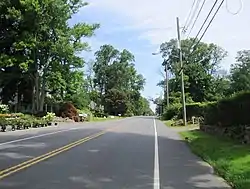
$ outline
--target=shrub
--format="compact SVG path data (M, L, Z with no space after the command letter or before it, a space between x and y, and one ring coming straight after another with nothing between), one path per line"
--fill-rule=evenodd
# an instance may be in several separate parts
M55 117L55 113L47 112L47 115L42 118L48 122L52 122Z
M9 113L9 109L8 105L0 104L0 113L3 114Z
M186 110L187 120L190 121L191 121L193 116L196 117L204 117L207 108L210 104L214 104L214 102L199 103L199 102L197 103L192 103L186 104ZM163 114L163 118L164 120L177 119L181 119L183 116L182 109L182 105L180 104L174 104L167 108L166 108Z
M174 105L170 105L167 109L166 107L162 116L162 119L165 120L169 120L175 118L173 117L180 118L181 116L181 104L172 104Z

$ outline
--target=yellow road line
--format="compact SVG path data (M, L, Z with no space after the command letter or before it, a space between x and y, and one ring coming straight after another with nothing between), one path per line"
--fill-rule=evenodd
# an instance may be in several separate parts
M42 155L24 162L12 167L0 171L0 179L2 179L14 173L22 170L33 165L45 160L70 149L79 145L90 140L98 137L108 132L108 130L105 130L89 136L81 139L69 144L54 150Z

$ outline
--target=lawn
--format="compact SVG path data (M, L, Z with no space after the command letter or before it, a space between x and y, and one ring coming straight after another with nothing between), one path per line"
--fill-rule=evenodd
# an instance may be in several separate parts
M186 139L192 151L213 166L217 174L221 176L236 189L250 189L250 145L243 145L226 138L213 136L197 130L193 131L186 131L180 133L183 139L187 138Z

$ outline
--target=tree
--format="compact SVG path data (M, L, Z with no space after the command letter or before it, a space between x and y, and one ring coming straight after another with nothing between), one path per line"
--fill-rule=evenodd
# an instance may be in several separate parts
M145 98L141 96L140 96L139 100L136 102L135 107L135 114L138 115L145 115L143 116L147 115L150 116L148 115L152 115L154 114L150 107L150 103L149 100L148 100Z
M250 50L242 50L244 51L239 51L237 54L236 60L236 64L232 65L231 68L230 72L231 74L230 78L231 84L231 92L233 93L235 92L246 91L250 90Z
M192 44L195 39L187 39L182 41L183 63L185 91L189 94L193 101L197 102L208 101L213 100L210 98L214 95L213 84L213 75L219 67L220 61L225 57L227 53L220 47L214 44L208 44L201 42L199 44L193 52L191 49ZM165 64L167 63L170 71L174 77L170 82L170 91L175 92L180 91L181 87L180 76L180 69L181 71L178 55L177 40L173 39L168 42L163 43L160 48L163 58L166 59Z
M119 112L125 114L129 112L130 116L131 115L137 114L135 108L135 104L140 98L140 92L143 88L145 80L141 74L138 74L134 66L134 55L124 48L121 52L110 45L103 45L95 54L96 58L95 62L93 66L94 74L94 83L97 91L98 91L101 104L104 105L104 112L111 114L118 114Z
M155 99L154 98L153 102L156 106L156 107L155 111L156 115L162 115L164 106L163 99L160 98L160 97Z
M92 24L78 23L71 27L68 26L68 21L79 9L87 4L79 0L53 0L41 1L37 0L17 1L6 0L0 3L0 8L1 28L3 28L0 33L1 44L0 57L0 65L2 73L0 80L1 88L3 88L1 95L6 102L13 99L17 92L19 97L23 96L30 104L32 101L33 112L43 111L44 104L46 93L50 93L55 99L64 100L70 95L73 96L80 91L73 91L72 88L76 86L72 82L81 82L77 74L82 78L82 73L77 73L74 71L83 67L84 63L83 59L79 57L79 53L88 48L87 43L82 42L82 37L90 37L99 26L98 24ZM15 86L9 91L9 85ZM27 93L31 94L28 99ZM77 81L74 79L78 77ZM14 75L11 77L7 76Z

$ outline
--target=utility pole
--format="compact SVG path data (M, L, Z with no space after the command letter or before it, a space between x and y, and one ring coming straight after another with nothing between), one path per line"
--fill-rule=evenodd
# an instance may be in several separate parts
M165 86L165 91L166 99L167 103L166 101L167 105L167 109L169 106L169 85L168 70L168 64L166 60L165 65L165 72L166 76L164 77L166 77Z
M183 122L185 127L187 125L186 110L185 95L184 81L183 66L182 56L181 43L180 28L179 23L179 19L178 17L176 18L177 22L177 28L178 40L179 56L181 67L181 85L182 101L183 117Z

